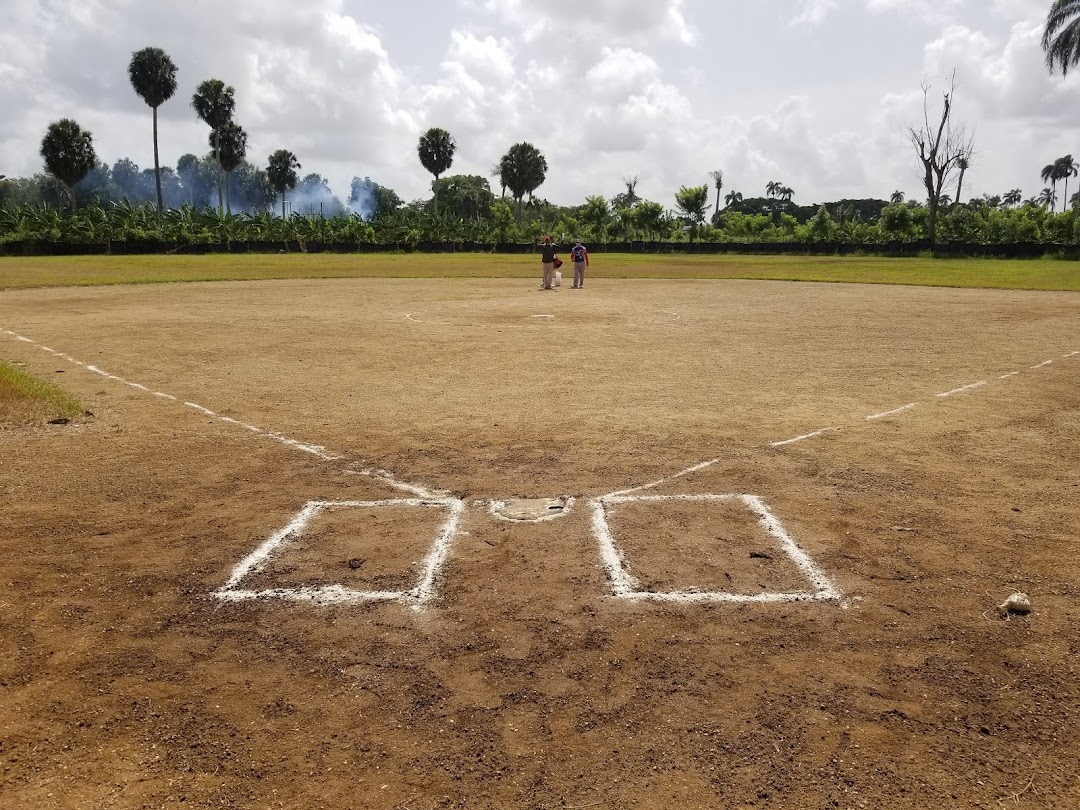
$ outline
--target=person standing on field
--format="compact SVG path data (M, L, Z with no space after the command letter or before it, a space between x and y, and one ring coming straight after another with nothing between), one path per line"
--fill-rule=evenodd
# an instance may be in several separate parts
M556 247L553 242L551 236L545 236L542 251L543 278L541 290L554 290L552 285L554 277L556 256Z
M571 255L574 266L574 277L573 288L579 289L584 287L585 271L589 264L589 259L586 247L582 244L580 239L576 239L574 246L571 251Z

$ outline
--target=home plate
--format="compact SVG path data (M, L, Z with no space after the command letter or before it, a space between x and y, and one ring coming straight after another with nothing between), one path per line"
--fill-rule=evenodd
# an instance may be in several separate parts
M561 517L569 512L574 502L572 497L521 499L493 500L490 504L490 511L493 516L504 520L516 522L541 522Z

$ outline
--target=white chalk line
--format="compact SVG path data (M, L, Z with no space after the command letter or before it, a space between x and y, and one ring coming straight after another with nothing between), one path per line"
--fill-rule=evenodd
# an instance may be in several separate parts
M640 486L610 493L604 496L606 498L626 495L648 489L655 488L676 479L710 467L720 461L720 457L697 464L668 476Z
M274 599L321 604L353 604L366 602L397 601L420 607L428 603L436 593L436 582L445 561L465 508L464 501L453 499L390 499L374 501L309 501L285 527L274 534L235 566L227 582L211 595L222 601L229 602ZM403 591L367 591L347 588L339 584L324 586L304 586L296 588L273 588L256 591L239 587L243 580L251 574L263 569L272 556L286 545L288 540L299 536L319 512L333 509L380 508L443 508L448 510L448 517L441 525L422 564L422 573L416 587Z
M611 493L603 497L611 497L633 493L658 487L672 480L708 467L718 462L720 459L714 459L693 466L666 477L632 488ZM768 443L772 447L781 447L815 438L822 435L841 430L841 428L828 428L788 439ZM865 421L875 421L911 410L918 406L919 402L913 402L895 409L865 417ZM935 395L940 398L948 397L962 392L986 386L986 381L981 381ZM1013 371L998 377L1002 380L1019 375L1020 371ZM1049 360L1030 368L1033 370L1045 367L1054 361ZM1074 351L1063 356L1070 357L1080 355L1080 351Z
M555 319L556 315L540 314L529 316L534 319Z
M287 437L280 433L266 430L228 417L219 416L212 410L195 402L183 401L184 406L226 423L232 424L328 462L339 461L342 457L329 453L323 446L303 442ZM179 398L167 393L153 390L139 383L134 383L91 364L84 363L66 354L57 351L45 345L0 326L0 331L10 335L21 341L37 346L43 350L105 378L130 386L159 398L179 402ZM362 470L356 472L379 480L398 490L423 498L438 497L438 494L418 485L409 484L401 481L385 470Z
M613 596L628 600L686 603L716 602L739 603L772 603L802 601L841 602L842 595L838 588L803 549L795 542L761 499L752 495L727 493L723 494L649 496L628 495L604 496L591 500L593 532L599 546L602 562L611 584ZM675 501L692 502L722 502L739 500L756 516L762 528L774 538L816 590L799 592L766 592L750 594L703 590L658 592L641 590L640 583L631 573L611 531L607 513L608 507L628 503L655 503Z
M771 447L780 447L803 441L823 435L828 433L841 431L839 427L830 427L792 438L780 441L773 442L769 443Z
M887 411L865 417L866 421L874 421L905 412L916 407L918 403L909 403L909 404Z
M939 398L945 398L963 392L980 388L986 385L986 381L979 381L948 391L935 394Z
M409 313L404 316L406 320L416 323L424 323L424 321L418 320L414 318L413 319L413 314Z
M512 518L501 514L501 510L505 509L507 505L505 501L496 499L488 500L488 512L497 519L512 523L521 523L534 524L552 521L564 517L570 513L575 503L575 498L571 496L559 496L563 498L562 509L552 509L550 514L535 518Z

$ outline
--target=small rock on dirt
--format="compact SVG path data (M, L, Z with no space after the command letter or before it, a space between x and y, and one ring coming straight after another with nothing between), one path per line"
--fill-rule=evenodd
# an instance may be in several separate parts
M349 568L355 570L360 568L365 564L365 560L361 558L350 558L347 563Z

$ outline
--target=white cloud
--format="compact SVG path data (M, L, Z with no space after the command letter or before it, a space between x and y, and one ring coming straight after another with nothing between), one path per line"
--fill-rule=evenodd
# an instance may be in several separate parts
M658 36L688 44L694 43L696 35L686 20L684 9L687 0L541 0L487 0L486 8L501 18L509 20L522 29L530 41L552 39L552 48L566 47L566 41L571 38L586 42L619 40L650 41Z

